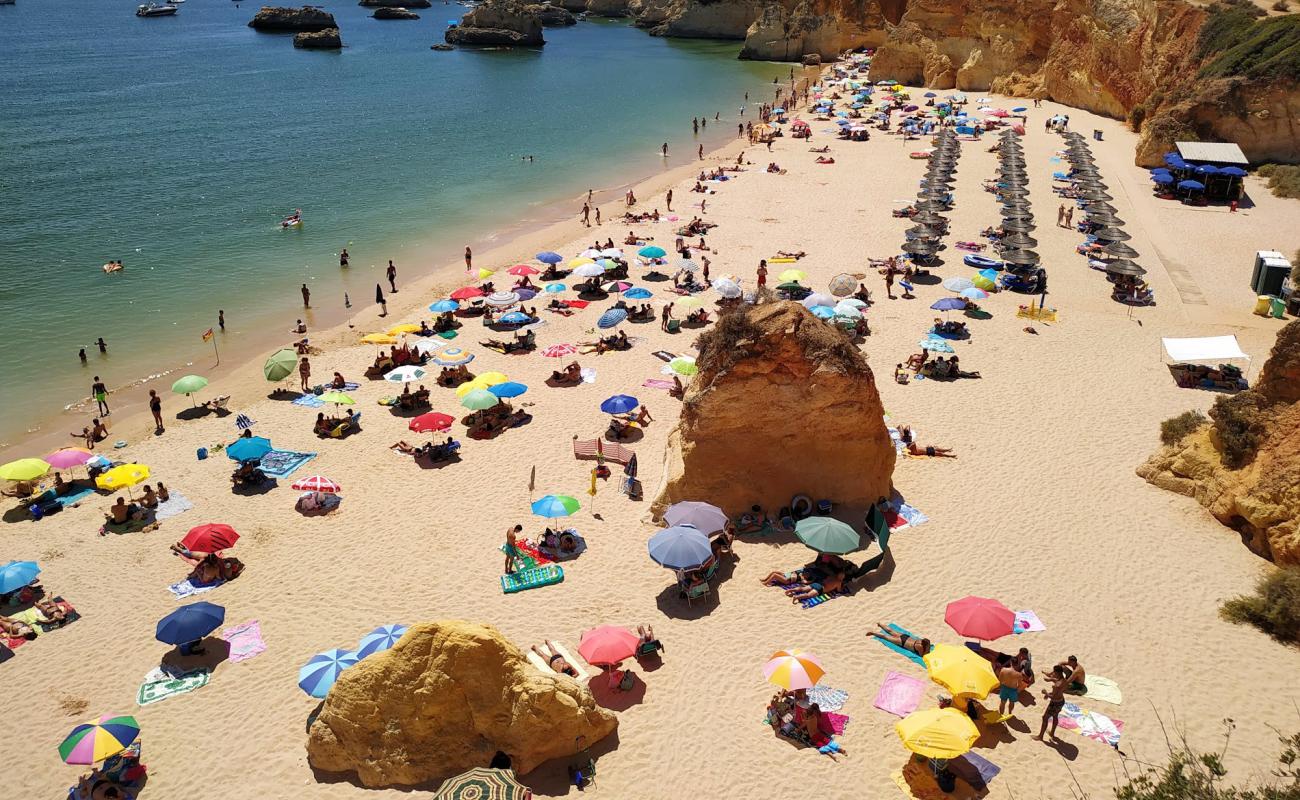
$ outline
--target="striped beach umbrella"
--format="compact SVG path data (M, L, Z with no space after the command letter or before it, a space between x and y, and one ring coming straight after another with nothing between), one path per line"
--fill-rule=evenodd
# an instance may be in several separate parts
M251 429L254 425L255 421L245 414L241 413L237 415L235 423L237 430L243 431Z
M119 753L131 745L140 733L140 726L133 717L124 715L104 715L97 720L77 725L59 746L58 750L63 761L68 764L89 765Z
M597 326L602 329L607 329L615 327L624 322L628 317L628 312L620 308L613 308L603 313L597 322Z
M310 696L316 698L324 698L343 670L357 663L359 658L356 652L343 650L335 648L315 655L299 670L298 686Z
M541 351L541 356L553 358L560 358L577 353L577 348L571 344L563 343L550 346Z
M764 677L770 682L788 690L809 689L816 685L826 672L817 655L798 649L776 651L763 668Z
M406 383L423 379L428 374L422 367L414 365L403 365L385 374L384 379L389 382L398 383Z
M518 782L510 770L487 768L474 768L465 773L446 779L433 796L431 800L524 800L532 796L529 790Z
M341 486L332 480L326 477L318 475L314 475L294 482L290 487L296 491L313 492L317 492L329 494L336 494L341 492Z
M409 626L401 624L390 624L375 629L362 638L356 651L357 659L363 659L377 652L389 649L395 645L405 633Z
M457 366L470 363L474 358L474 355L458 347L449 347L441 350L433 359L435 363L441 366Z

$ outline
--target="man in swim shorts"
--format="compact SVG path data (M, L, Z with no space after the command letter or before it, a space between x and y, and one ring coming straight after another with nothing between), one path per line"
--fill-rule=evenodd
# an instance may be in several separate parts
M1000 684L998 692L999 702L999 715L1010 715L1013 711L1024 679L1022 673L1008 663L998 671L997 676Z

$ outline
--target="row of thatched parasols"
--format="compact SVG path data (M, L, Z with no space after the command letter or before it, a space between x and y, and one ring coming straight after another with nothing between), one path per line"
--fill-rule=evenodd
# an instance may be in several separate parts
M956 171L956 162L960 154L960 145L952 128L944 128L933 139L934 148L929 158L926 172L922 179L917 201L914 206L917 212L910 220L915 224L906 231L906 239L901 247L902 251L915 261L926 263L932 260L941 248L940 240L948 231L948 219L939 213L951 209L953 176Z
M1131 237L1122 228L1124 221L1115 214L1116 208L1108 202L1114 198L1106 192L1107 186L1102 180L1085 137L1077 132L1070 132L1065 135L1067 140L1066 157L1072 168L1069 178L1077 192L1077 198L1083 202L1085 230L1101 245L1100 252L1092 254L1105 262L1105 271L1111 277L1139 278L1147 271L1132 260L1138 256L1137 251L1126 243Z

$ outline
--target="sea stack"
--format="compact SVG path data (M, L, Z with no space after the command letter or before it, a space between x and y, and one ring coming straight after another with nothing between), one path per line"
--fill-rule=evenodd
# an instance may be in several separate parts
M542 24L539 16L517 0L490 0L465 14L459 26L450 28L444 33L445 42L452 44L486 46L541 46L545 44L542 32Z
M306 6L300 8L263 6L247 26L265 32L312 32L333 29L337 30L337 24L332 14L318 8Z
M343 47L340 33L338 28L331 28L319 31L300 32L295 34L293 42L295 48L310 49L338 49Z
M420 16L404 7L379 6L375 10L371 18L382 20L418 20Z

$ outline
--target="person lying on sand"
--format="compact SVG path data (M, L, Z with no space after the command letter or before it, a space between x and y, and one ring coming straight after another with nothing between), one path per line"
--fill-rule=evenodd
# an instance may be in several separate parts
M957 456L953 453L951 448L944 448L932 446L920 446L915 441L907 443L907 447L909 454L916 456L937 457L956 458Z
M815 163L822 164L834 164L836 163L833 157L827 156L819 156L815 161Z
M33 628L26 623L0 614L0 632L11 638L20 638L30 640L34 640L37 634Z
M837 572L819 580L815 580L786 589L785 593L795 602L816 598L824 593L828 594L840 591L843 587L845 576L843 572Z
M572 677L578 677L578 672L559 652L557 647L553 641L547 640L544 643L545 650L535 645L531 645L531 650L544 660L552 671Z
M793 252L789 252L781 250L777 250L778 257L783 258L793 258L798 260L806 256L806 251Z
M65 610L52 599L48 596L35 601L33 605L40 615L43 621L50 624L61 626L67 622L67 614Z
M921 656L928 654L932 648L932 642L927 638L919 638L906 634L901 634L877 622L878 630L868 632L868 636L874 636L878 638Z

